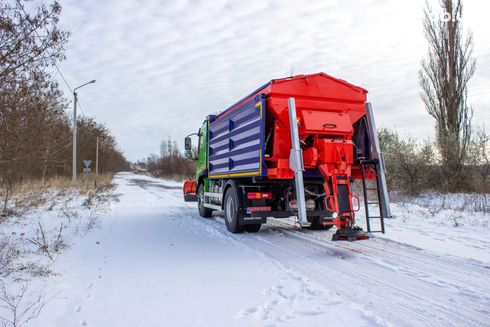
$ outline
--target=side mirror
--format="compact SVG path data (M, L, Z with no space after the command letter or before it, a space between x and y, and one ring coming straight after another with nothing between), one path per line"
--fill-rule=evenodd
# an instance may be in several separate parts
M185 143L185 147L184 156L189 159L194 161L197 160L197 157L192 148L192 140L191 136L194 135L198 135L196 134L191 134L186 137L184 143Z
M185 137L185 150L187 151L191 151L192 149L192 141L190 136L186 136L188 137Z

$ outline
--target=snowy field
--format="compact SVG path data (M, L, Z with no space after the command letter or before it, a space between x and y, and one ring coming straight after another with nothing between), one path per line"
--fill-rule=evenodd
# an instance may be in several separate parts
M222 217L204 219L198 215L195 203L183 203L180 183L126 173L117 174L111 202L97 210L90 210L75 200L64 205L70 210L79 210L78 220L69 224L65 249L52 262L39 255L23 259L32 260L51 272L44 274L23 273L23 277L29 276L29 288L19 306L19 310L29 306L36 294L42 294L43 304L38 317L28 322L28 326L360 326L490 326L490 214L470 210L463 212L451 207L460 197L419 198L417 203L396 203L391 206L396 218L387 221L386 234L373 236L370 240L351 243L330 241L334 231L311 231L294 229L291 220L270 220L259 233L234 235L227 232ZM48 222L59 218L47 211L37 213L47 227L56 230L60 223ZM18 273L1 278L11 291L22 286ZM3 224L3 237L21 232L19 225ZM9 314L8 310L0 308L0 316Z

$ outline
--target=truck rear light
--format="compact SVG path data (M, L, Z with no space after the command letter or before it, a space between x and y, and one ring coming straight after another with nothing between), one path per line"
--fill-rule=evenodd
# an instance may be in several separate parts
M252 200L257 199L271 199L272 197L272 193L270 192L250 192L248 193L247 194L247 198Z
M247 207L247 213L258 212L269 212L271 211L271 207L269 206L259 206L255 207Z

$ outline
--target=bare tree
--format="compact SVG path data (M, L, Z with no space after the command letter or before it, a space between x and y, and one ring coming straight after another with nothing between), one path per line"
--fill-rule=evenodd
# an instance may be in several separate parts
M55 61L64 59L64 46L70 33L58 29L58 24L61 7L56 0L49 5L41 4L29 10L24 6L30 1L22 0L17 0L13 1L0 1L0 82L4 83L11 80L17 80L20 78L29 78L29 73L33 67L40 68L50 67Z
M112 172L125 170L129 170L129 164L119 149L116 140L109 130L104 125L97 122L92 118L86 117L79 118L77 123L78 135L78 153L82 159L88 159L95 163L97 136L99 139L99 173ZM77 163L78 170L81 170L82 166L82 162L81 161Z
M66 126L65 131L69 132L69 126L64 123L66 115L64 111L66 104L58 85L47 71L55 62L64 58L63 50L70 33L59 30L58 24L61 7L55 0L50 4L34 4L30 1L22 0L14 1L0 1L0 194L5 188L3 214L6 210L6 204L14 182L34 176L47 176L64 163L57 163L57 168L52 158L64 157L65 145L55 141L62 138L58 136L63 130L60 125ZM42 157L43 165L38 163Z
M486 193L490 192L490 184L488 181L490 174L490 135L486 133L484 127L476 128L476 132L473 133L472 141L469 147L468 159L468 163L479 177L476 183L480 182L481 188L476 190L479 192Z
M2 218L14 212L8 208L15 184L26 180L51 177L57 175L68 175L71 171L71 123L66 112L68 102L64 99L62 90L52 75L53 68L58 68L57 63L65 58L64 47L68 41L69 33L60 29L59 20L61 13L61 5L55 0L37 2L29 0L0 0L0 214ZM100 140L99 155L99 172L110 172L128 169L129 165L118 147L114 137L106 127L88 118L80 118L77 124L79 129L78 140L80 145L78 150L81 158L95 161L97 136ZM81 170L81 160L78 165Z
M157 176L176 178L183 178L192 177L195 173L195 163L184 157L179 148L176 141L169 138L166 140L162 140L160 144L160 156L153 154L146 159L146 165L149 172Z
M387 169L387 180L390 190L395 190L412 195L420 193L429 189L433 188L434 175L434 171L433 167L435 163L433 147L432 143L426 142L421 143L412 138L402 139L394 130L380 129L378 133Z
M419 73L419 80L421 88L421 97L429 114L436 120L437 143L442 159L443 167L445 171L444 175L448 177L448 190L453 191L457 189L459 184L464 178L463 169L466 158L468 145L471 139L471 129L472 111L467 102L467 85L475 71L475 61L472 57L473 41L471 34L463 35L461 20L463 9L462 0L441 0L440 5L444 13L444 17L435 17L428 2L424 14L424 23L425 35L429 45L428 57L422 61L422 67Z

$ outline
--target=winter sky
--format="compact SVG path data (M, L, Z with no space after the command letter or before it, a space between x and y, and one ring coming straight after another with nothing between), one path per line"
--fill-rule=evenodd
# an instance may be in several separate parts
M220 111L271 79L289 75L291 65L295 74L323 72L361 86L369 91L368 99L372 102L379 127L395 128L402 134L424 139L433 136L433 122L426 112L419 97L418 70L427 48L422 29L423 0L326 0L310 1L288 0L237 1L211 0L201 1L127 0L60 0L63 7L61 25L72 33L66 52L67 60L59 65L72 88L95 78L98 82L79 91L83 114L106 124L116 137L121 149L131 161L159 152L159 142L170 136L182 145L183 136L197 131L206 115ZM490 127L490 3L483 0L465 0L463 26L474 34L474 54L477 60L477 71L470 85L469 99L475 111L474 122ZM68 99L72 98L69 90L63 83Z

